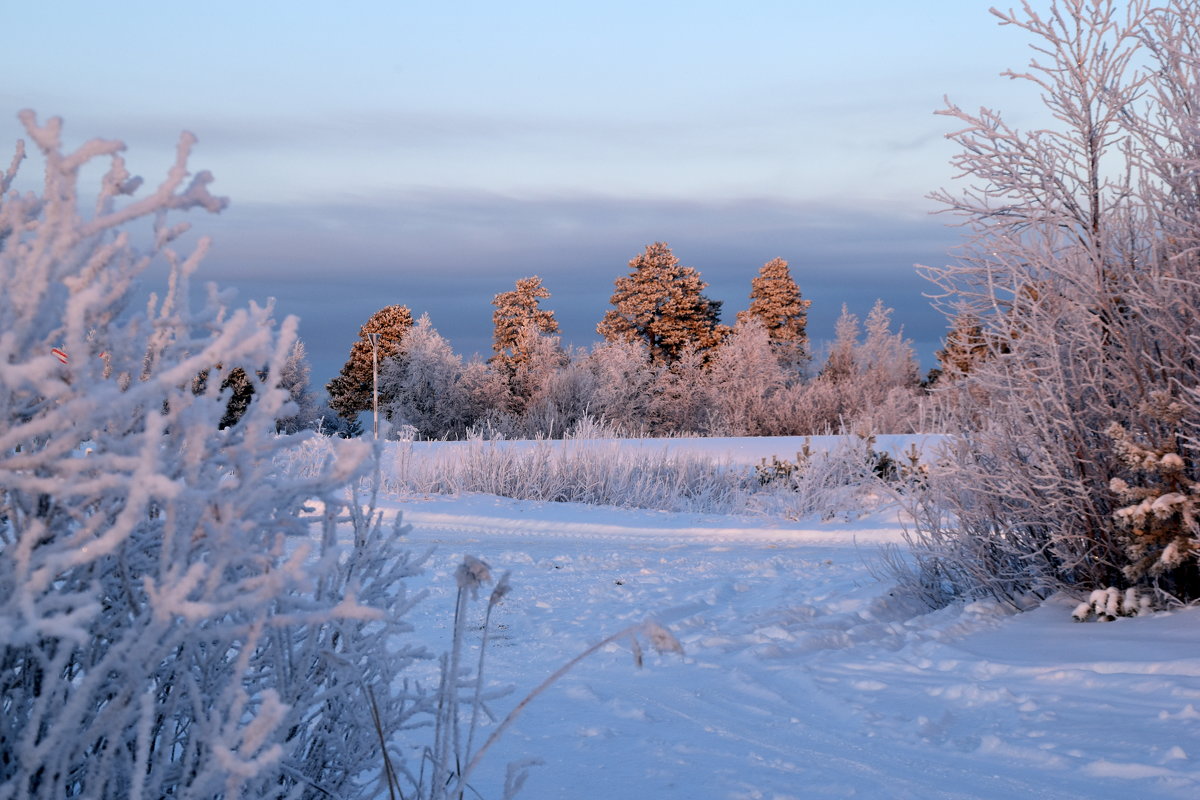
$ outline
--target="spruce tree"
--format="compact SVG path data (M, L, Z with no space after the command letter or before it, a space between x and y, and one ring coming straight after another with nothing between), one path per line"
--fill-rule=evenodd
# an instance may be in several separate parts
M858 370L855 352L858 346L860 326L858 317L848 311L847 305L843 304L841 314L835 324L835 340L830 350L825 364L818 377L828 382L837 383L849 380Z
M530 328L545 335L558 332L558 325L551 310L539 308L539 300L550 298L550 293L542 284L540 277L533 276L517 280L514 290L495 295L491 303L497 308L493 313L494 335L492 363L510 375L528 358L528 353L523 350L522 343L530 340L525 331Z
M802 299L800 289L791 276L787 261L778 257L764 264L757 277L751 280L750 308L737 314L737 322L746 322L752 319L758 319L767 331L774 350L781 363L789 367L798 367L809 359L808 339L806 330L807 314L811 301Z
M378 360L381 366L385 360L399 352L401 342L413 324L412 312L405 305L390 305L374 313L360 329L359 338L352 345L348 359L337 376L327 384L331 407L341 416L348 419L355 417L358 412L371 410L373 385L373 357L369 334L380 333L378 344ZM381 406L386 398L381 396Z
M954 317L943 348L936 353L940 366L940 380L953 380L970 374L989 354L988 336L983 331L982 324L978 316L965 310Z
M277 420L279 432L290 433L313 428L317 425L320 417L317 400L310 386L311 368L304 343L298 338L290 350L279 375L277 385L288 392L289 397L296 407L295 413Z
M291 433L315 427L320 416L317 405L309 386L310 367L303 342L297 338L292 345L275 382L276 386L287 391L289 398L295 405L295 413L277 419L277 431L284 433ZM270 376L267 366L249 370L241 365L229 369L219 363L213 370L204 370L192 380L192 391L196 394L204 394L210 380L219 380L219 388L230 392L225 413L219 423L219 429L225 429L237 424L245 414L256 393L256 386L266 382Z
M636 341L645 343L653 363L671 363L677 360L689 345L703 352L718 345L729 329L719 324L721 301L715 301L702 294L707 285L694 268L682 266L665 242L655 242L629 262L631 274L617 278L611 301L614 308L608 311L596 329L608 341Z
M213 370L206 369L193 378L191 386L193 394L201 395L207 392L209 381L219 379L218 384L222 391L228 390L230 394L226 406L226 410L219 423L219 428L223 430L237 424L248 408L255 393L254 382L243 367L227 368L219 363ZM266 375L260 369L257 374L260 380Z

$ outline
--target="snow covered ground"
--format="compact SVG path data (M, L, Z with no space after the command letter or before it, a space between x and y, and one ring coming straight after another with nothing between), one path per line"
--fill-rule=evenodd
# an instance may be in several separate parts
M1200 789L1200 608L1111 623L1075 624L1067 598L1012 616L985 602L930 613L892 596L873 561L881 544L903 542L894 511L851 523L794 523L763 518L669 513L511 500L486 495L388 499L388 514L402 510L414 549L438 548L415 588L432 593L410 616L418 636L439 652L449 645L455 567L466 553L488 561L496 573L511 569L513 589L496 611L487 673L493 685L512 685L515 692L492 705L502 715L549 674L591 644L648 616L665 624L683 641L685 656L647 654L645 668L636 669L628 645L611 646L585 661L532 704L493 750L472 782L484 798L499 797L506 763L540 757L521 796L531 798L969 798L1196 798Z

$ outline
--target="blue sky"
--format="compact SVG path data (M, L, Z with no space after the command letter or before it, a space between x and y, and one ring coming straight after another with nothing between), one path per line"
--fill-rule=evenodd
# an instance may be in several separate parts
M749 279L772 257L786 258L811 307L810 336L826 340L843 302L862 317L877 296L893 307L928 366L945 322L930 308L913 263L941 263L959 235L923 196L951 182L949 121L932 115L947 94L964 105L994 104L1019 123L1037 99L997 74L1029 60L1020 34L998 26L983 2L606 2L229 2L48 2L4 4L5 45L0 55L0 143L20 137L15 112L26 107L65 118L69 142L100 136L126 140L131 169L152 181L162 174L180 129L200 136L192 166L215 173L214 190L233 199L221 217L195 217L196 229L216 239L201 276L238 288L242 299L276 297L279 312L298 314L319 383L333 376L366 316L385 304L402 303L423 314L465 354L489 350L491 297L526 275L541 274L567 340L588 345L617 278L646 243L662 240L710 282L709 295L724 302L727 321L748 304Z

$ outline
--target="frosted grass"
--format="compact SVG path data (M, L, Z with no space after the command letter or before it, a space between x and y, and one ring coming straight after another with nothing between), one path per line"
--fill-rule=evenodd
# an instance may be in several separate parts
M811 518L851 520L893 503L900 488L882 480L870 469L871 444L855 436L831 437L805 460L804 467L787 478L761 484L752 466L721 455L718 445L708 449L656 447L643 440L582 438L570 434L561 440L497 441L475 439L462 442L388 442L381 450L380 491L387 496L488 494L524 500L571 503L683 513L744 514L795 519ZM320 468L328 442L315 438L295 457L290 469L304 472Z

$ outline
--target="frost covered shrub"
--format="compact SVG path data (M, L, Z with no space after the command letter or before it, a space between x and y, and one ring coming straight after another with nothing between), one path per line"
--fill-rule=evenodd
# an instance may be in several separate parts
M304 436L276 435L277 423L297 410L277 381L261 383L238 421L221 428L231 394L215 378L195 393L192 381L207 370L282 373L296 337L294 318L275 329L269 308L232 309L211 285L202 307L192 309L187 286L208 244L202 239L186 257L172 249L188 226L168 222L169 213L195 208L218 212L226 202L208 193L209 173L188 174L187 160L195 139L184 133L168 177L146 196L134 198L142 182L127 172L120 142L96 140L64 153L59 119L40 125L31 111L20 118L46 165L40 192L13 191L23 143L0 188L0 798L161 798L356 796L375 793L357 782L379 755L364 720L363 686L384 687L411 654L380 647L404 606L401 579L414 567L376 520L339 498L341 489L369 460L363 443L343 442L305 476L288 475L280 466ZM128 307L136 279L159 257L170 266L170 284L142 310ZM94 160L108 161L90 214L77 177ZM340 517L355 530L355 548L339 558L334 535ZM148 247L136 249L129 226L147 222ZM385 713L403 719L401 700L384 689ZM399 604L387 618L370 605ZM321 514L303 513L313 500L324 503Z
M769 461L764 457L755 468L755 476L760 485L767 486L774 483L789 482L803 469L812 453L807 442L801 450L797 452L795 461L790 461L773 455Z
M998 469L968 434L960 434L943 444L942 457L927 465L924 478L901 497L902 504L917 523L908 534L908 557L889 559L888 568L900 586L926 601L932 607L942 607L955 599L991 595L1015 609L1021 609L1053 591L1047 579L1045 543L1036 530L1022 526L1006 526L983 514L957 515L956 510L979 502L978 487L962 480L963 465L971 465L970 473L979 479Z
M1195 178L1200 161L1200 132L1195 111L1200 101L1200 6L1193 2L1055 0L1041 13L1026 3L1020 11L992 11L1003 23L1025 32L1033 41L1037 59L1012 78L1031 82L1054 118L1053 129L1015 130L994 110L968 111L950 104L942 113L956 120L953 138L962 148L953 164L972 184L962 192L935 194L971 233L954 264L928 271L954 312L978 319L986 349L967 375L949 385L962 430L952 466L940 475L948 507L916 522L931 567L966 580L961 590L1010 598L1064 589L1081 592L1110 587L1160 589L1183 599L1200 599L1200 587L1187 519L1189 494L1169 487L1191 485L1200 475L1200 396L1196 392L1200 314L1200 193ZM1130 463L1129 443L1172 458L1149 469ZM1157 411L1164 399L1180 408L1176 423L1168 423ZM1143 514L1141 502L1155 496Z
M825 520L851 520L893 502L900 487L900 471L889 454L874 451L874 437L842 437L829 451L812 451L807 444L797 455L795 462L775 458L756 467L756 478L765 489L752 499L751 506L757 510L795 520L815 516Z

